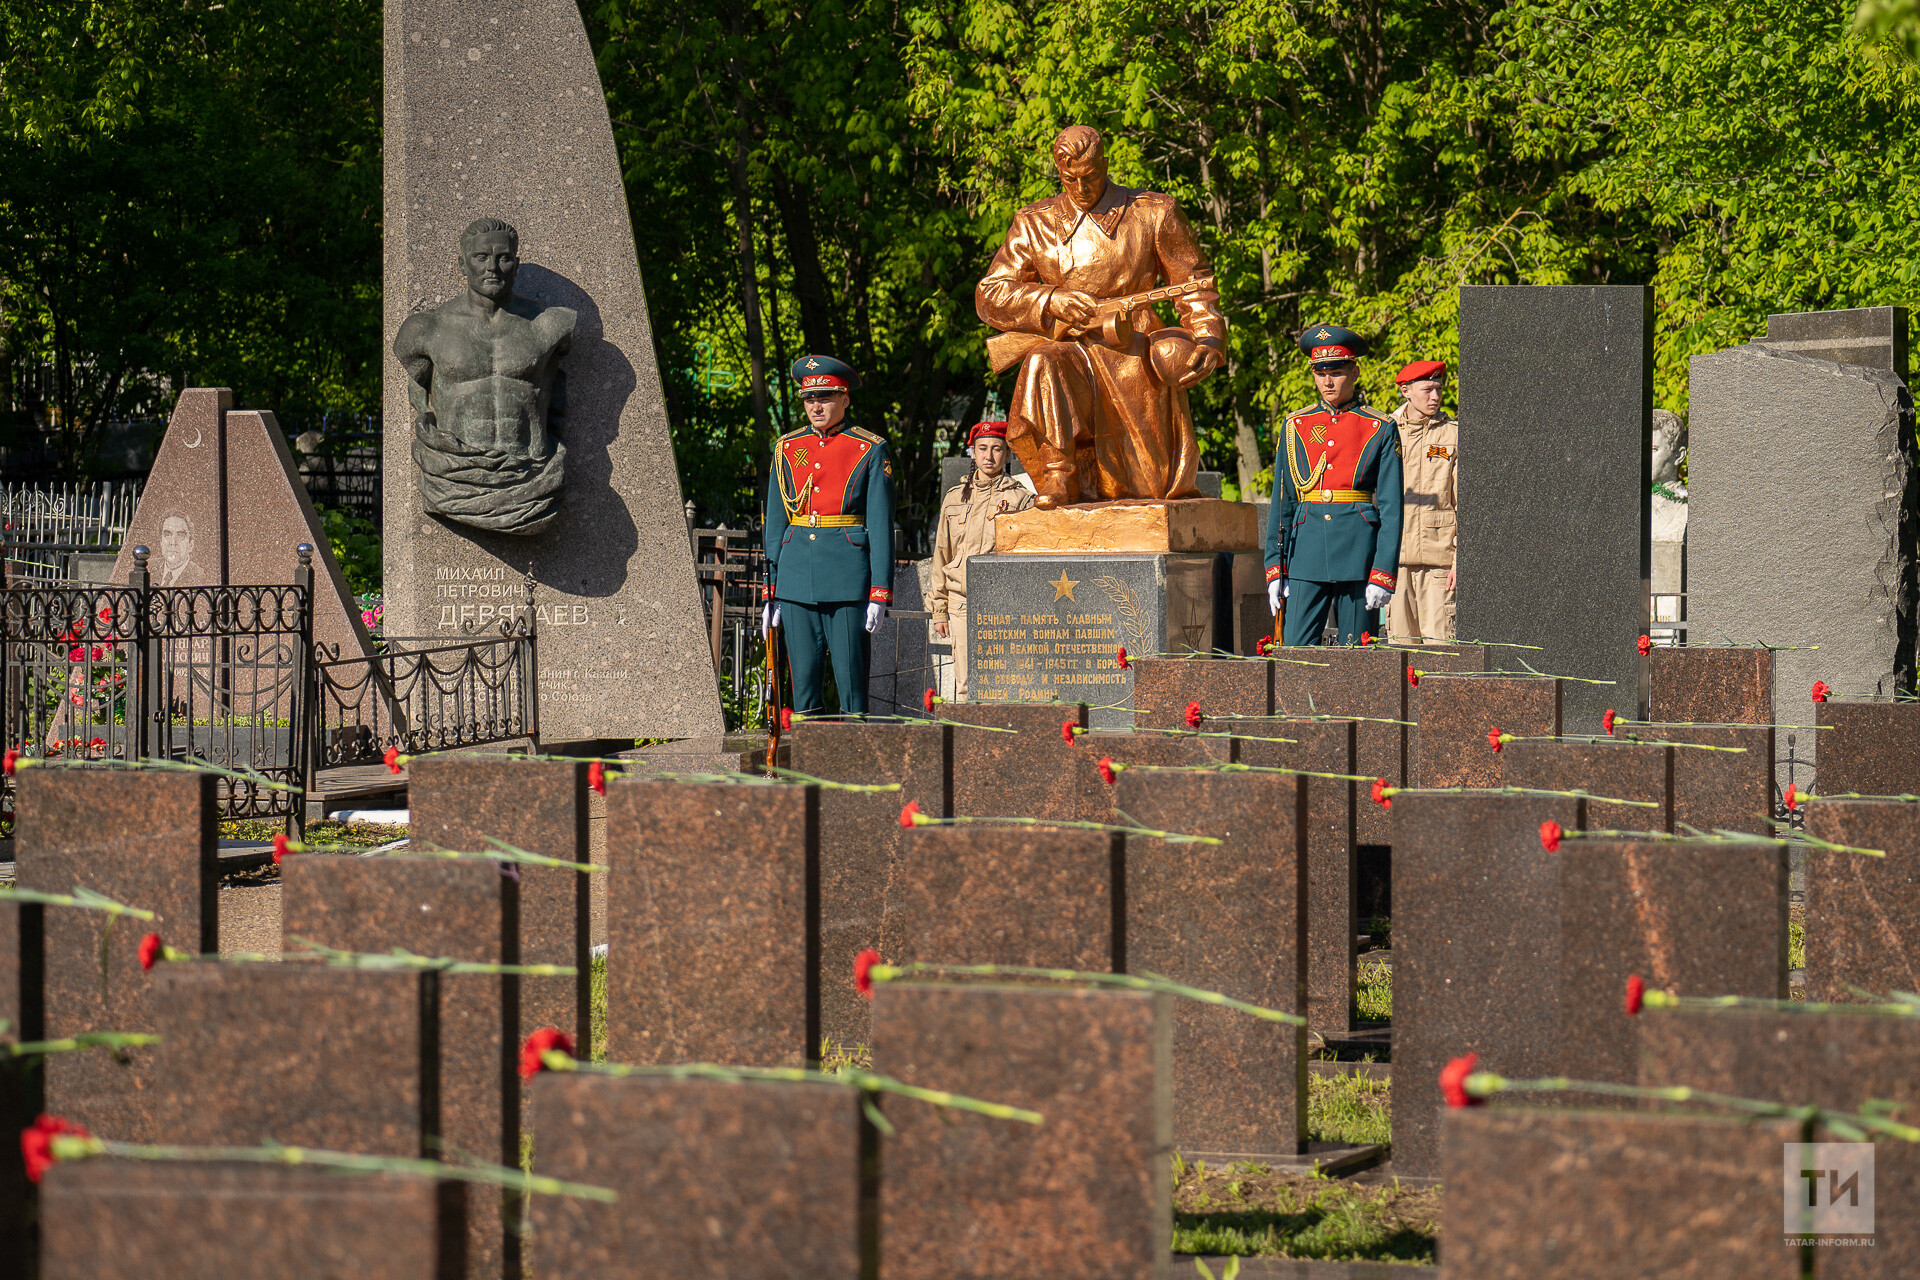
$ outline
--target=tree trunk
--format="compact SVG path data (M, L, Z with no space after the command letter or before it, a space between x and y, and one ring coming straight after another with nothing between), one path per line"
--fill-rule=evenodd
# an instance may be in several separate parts
M803 335L809 353L840 355L834 349L831 303L827 281L820 264L818 238L813 224L810 193L782 175L774 178L773 189L792 266L794 296L799 306Z

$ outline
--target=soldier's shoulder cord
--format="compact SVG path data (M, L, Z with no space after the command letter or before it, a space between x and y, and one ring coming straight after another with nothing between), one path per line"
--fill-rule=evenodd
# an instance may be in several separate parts
M790 439L802 435L803 431L795 431L783 436L777 441L772 464L778 489L789 523L797 523L804 516L807 500L814 485L811 475L798 493L794 493L791 474L784 464L785 460L784 453L780 446Z

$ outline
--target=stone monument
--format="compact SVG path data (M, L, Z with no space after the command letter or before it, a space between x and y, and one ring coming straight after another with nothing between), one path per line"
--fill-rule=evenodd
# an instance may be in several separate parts
M1842 354L1861 313L1841 312L1770 318L1769 335L1778 327L1800 334L1793 348L1768 340L1692 358L1690 365L1689 638L1693 643L1762 643L1787 647L1774 652L1774 718L1778 724L1812 724L1809 688L1822 679L1839 695L1889 695L1912 688L1920 597L1914 544L1920 533L1920 475L1917 471L1912 400L1890 354L1905 350L1905 311L1881 308L1889 333L1862 353L1873 363L1846 363L1801 353L1819 348ZM1801 733L1797 752L1803 761L1817 750L1816 733ZM1817 347L1823 315L1837 331L1826 348Z
M401 351L385 366L385 623L390 634L460 639L521 615L521 577L535 577L543 741L720 735L722 718L624 189L595 60L575 0L533 0L504 8L441 0L387 0L385 11L385 332Z
M1653 324L1651 288L1636 286L1466 286L1460 292L1460 450L1473 464L1461 466L1458 483L1458 635L1475 640L1540 645L1539 652L1518 651L1540 671L1614 683L1565 685L1565 730L1575 734L1598 733L1606 709L1641 719L1643 694L1636 640L1649 629L1652 493L1650 458Z
M1651 590L1655 598L1653 622L1657 633L1660 623L1678 621L1678 610L1662 596L1677 596L1685 591L1685 548L1687 513L1687 489L1679 476L1687 442L1686 425L1679 415L1667 410L1652 411L1652 510L1650 530L1651 552ZM1632 458L1622 460L1631 465Z

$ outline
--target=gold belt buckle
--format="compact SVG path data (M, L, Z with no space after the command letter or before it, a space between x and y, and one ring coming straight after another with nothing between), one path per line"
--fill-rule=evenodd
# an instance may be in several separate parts
M816 528L818 524L818 513L809 513L808 518L808 525Z

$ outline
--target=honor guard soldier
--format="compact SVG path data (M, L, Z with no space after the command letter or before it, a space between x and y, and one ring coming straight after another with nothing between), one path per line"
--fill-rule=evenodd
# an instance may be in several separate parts
M928 601L935 633L943 639L951 639L956 701L966 701L968 696L968 653L967 558L992 553L995 547L995 519L1002 514L1025 510L1034 505L1033 492L1007 473L1009 454L1006 421L989 421L976 424L969 433L969 450L975 464L967 479L944 494L932 561L931 584Z
M809 424L777 440L765 504L766 603L763 618L765 628L784 625L792 682L792 706L797 713L820 713L825 709L824 668L830 652L842 713L864 714L867 706L868 634L877 629L890 604L894 510L893 469L887 441L872 432L844 423L851 393L861 385L852 367L830 356L804 356L791 368Z
M1457 462L1459 424L1441 407L1446 388L1447 365L1439 360L1409 362L1395 377L1405 401L1392 415L1399 431L1404 472L1404 516L1400 554L1402 580L1393 597L1387 618L1390 641L1408 644L1452 642L1455 637L1456 550L1457 540L1455 471Z
M1371 615L1389 601L1395 589L1402 524L1402 471L1397 429L1393 420L1366 406L1358 392L1358 360L1368 353L1364 338L1337 325L1311 326L1299 339L1321 398L1317 404L1286 416L1273 468L1274 482L1264 546L1270 605L1276 615L1287 600L1283 644L1318 644L1331 609L1341 644L1357 643L1362 630L1381 632Z

